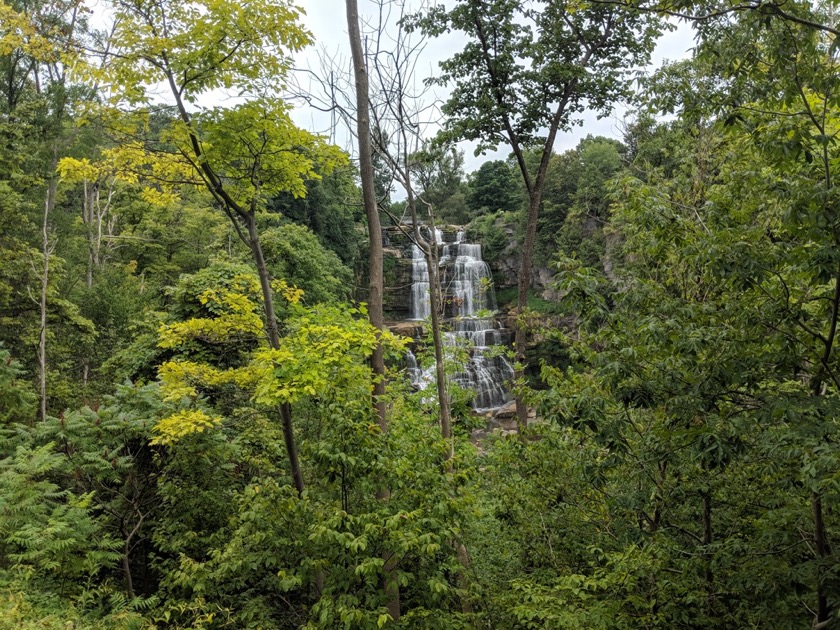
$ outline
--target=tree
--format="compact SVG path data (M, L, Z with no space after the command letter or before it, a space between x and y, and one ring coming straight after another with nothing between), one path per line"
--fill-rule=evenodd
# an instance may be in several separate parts
M42 422L47 416L47 384L48 296L50 289L51 260L55 251L56 241L51 229L51 215L55 207L57 181L56 166L69 141L66 131L66 119L74 100L69 70L79 58L78 53L85 28L84 11L79 3L70 1L43 5L22 6L18 9L4 3L1 8L5 26L0 33L0 51L5 71L5 113L12 123L23 112L21 117L42 139L34 165L38 183L44 187L41 220L39 291L40 328L37 352L40 403L39 412ZM34 91L35 112L27 111L23 104L29 90Z
M191 4L144 2L115 4L115 28L102 79L108 81L112 105L141 106L130 111L121 144L125 158L149 180L164 185L187 183L203 187L231 221L239 237L250 250L259 275L263 298L266 333L273 347L280 343L269 274L260 243L256 214L265 207L267 196L287 192L303 197L306 179L316 178L344 160L339 150L326 144L320 137L296 128L289 117L289 107L271 89L282 85L289 63L288 55L309 43L309 35L296 23L300 12L290 3L257 2L244 5L210 1ZM166 86L170 107L165 127L154 141L156 152L147 152L137 134L148 115L151 92L147 86L160 82ZM298 492L303 492L303 480L298 460L290 408L285 402L280 409L288 457L292 463L292 476ZM232 89L249 99L231 108L215 107L194 111L193 105L214 88Z
M356 182L355 168L341 168L319 180L307 182L307 195L303 198L295 198L287 193L269 201L269 212L278 212L286 219L305 225L317 235L323 245L336 253L344 264L354 270L360 268L362 243L365 241L362 226L365 217L361 197L361 192Z
M684 97L685 89L673 90L660 101L682 109L683 115L700 119L718 117L735 130L747 133L756 152L770 164L768 175L777 177L775 168L792 176L784 185L789 206L782 219L782 230L790 235L792 259L795 251L805 256L813 273L803 277L791 271L776 270L776 275L784 284L783 297L774 292L763 278L751 278L752 284L765 288L766 298L787 315L787 326L798 328L795 344L803 362L810 366L803 375L814 401L808 401L815 409L831 404L826 398L838 384L834 377L836 332L840 313L840 265L835 254L838 242L836 200L836 135L833 130L838 115L836 30L829 26L834 17L824 8L803 3L784 8L772 3L761 9L748 4L743 12L733 6L697 21L702 43L698 51L698 64L694 67L675 67L662 72L667 85L692 83L717 96L709 103L698 103ZM836 606L829 595L836 590L836 579L827 567L833 554L823 502L825 486L819 482L820 471L809 482L815 563L815 626L829 623ZM800 283L804 292L819 294L821 307L813 312L799 310L796 286ZM815 419L823 412L807 412L817 434L829 434L832 428ZM807 241L812 258L797 247ZM743 65L732 64L736 60L744 60Z
M383 313L383 245L376 186L374 178L374 153L371 131L369 85L369 71L361 38L357 0L346 0L346 12L355 86L355 116L363 200L368 224L369 252L368 272L369 276L369 314L371 326L381 332L384 326ZM378 342L373 350L371 362L375 376L373 399L381 432L386 433L388 428L387 405L385 398L385 379L386 375L383 346ZM387 549L383 567L384 588L388 596L388 610L392 619L398 620L400 616L399 584L393 576L397 557ZM377 488L377 497L386 501L391 492L387 487Z
M274 277L281 278L303 290L310 303L335 303L347 300L350 294L352 275L349 269L343 265L336 254L323 246L314 234L305 226L293 224L286 224L279 227L266 229L262 236L265 253L266 262Z
M603 229L608 224L610 199L608 182L624 167L623 157L624 147L616 140L600 137L586 136L576 148L552 157L546 177L544 204L538 224L537 248L549 258L558 250L567 255L577 252L579 258L588 266L600 266L605 253Z
M468 200L471 210L476 216L501 210L511 212L519 209L523 201L521 190L521 184L517 179L508 162L501 160L486 161L475 171L470 176L471 191Z
M431 142L424 142L422 148L413 155L413 175L420 195L419 200L422 205L431 205L440 220L458 225L463 225L469 222L469 209L467 203L469 188L464 180L464 153L455 147L433 146Z
M462 51L441 63L441 73L430 82L454 87L442 110L447 117L443 137L452 140L476 140L479 151L496 147L505 141L513 152L528 195L528 208L523 225L524 238L520 268L517 307L522 316L527 305L531 263L546 175L558 130L567 130L585 106L606 113L617 99L630 96L627 79L634 68L645 64L663 27L654 15L603 4L590 4L583 7L565 2L547 2L525 5L512 0L460 0L450 11L438 5L412 19L409 24L433 36L453 31L462 32L467 41ZM516 375L521 380L525 356L526 334L524 323L516 326L515 351L518 364ZM521 393L516 397L520 431L527 423L527 410ZM528 149L538 149L539 161L535 170L530 169L525 156Z

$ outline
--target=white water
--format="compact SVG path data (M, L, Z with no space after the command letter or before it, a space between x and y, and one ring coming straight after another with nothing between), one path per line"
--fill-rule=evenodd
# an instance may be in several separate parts
M469 358L461 371L452 378L455 383L474 392L473 408L480 411L500 407L508 398L507 382L513 377L513 369L502 354L488 351L490 347L499 345L503 339L498 324L491 316L496 309L492 278L489 266L482 260L480 244L464 243L464 231L458 231L454 242L446 243L440 230L435 229L434 240L441 248L440 265L445 314L450 320L451 332L444 332L444 345L449 348L462 347ZM429 283L428 266L420 248L414 244L412 251L413 278L410 309L411 319L420 320L430 316ZM413 353L408 359L410 379L421 390L434 382L434 368L419 369Z
M410 309L410 319L415 320L423 320L430 316L431 312L429 290L429 277L428 266L423 253L420 247L415 244L412 247L412 285Z

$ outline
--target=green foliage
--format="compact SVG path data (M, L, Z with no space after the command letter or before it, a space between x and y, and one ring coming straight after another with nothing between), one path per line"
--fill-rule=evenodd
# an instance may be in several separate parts
M467 202L469 189L464 180L463 168L464 164L463 152L453 146L445 147L428 143L411 157L411 166L412 176L416 181L419 196L420 216L427 214L430 206L437 221L458 225L463 225L469 222L470 214Z
M117 542L105 534L93 514L93 493L75 494L62 488L49 480L50 476L58 472L64 463L62 455L54 452L54 444L49 443L39 447L18 446L13 454L0 462L0 505L3 515L0 525L0 537L8 568L24 580L34 577L56 585L68 579L78 583L93 578L101 569L117 562L121 556L115 552Z
M497 212L480 216L472 220L468 227L469 238L481 243L482 247L482 256L485 261L492 264L510 247L511 237L514 231L513 225L519 217L517 213L498 211Z
M364 305L344 306L364 250L359 191L340 151L291 123L289 105L279 98L293 55L310 40L290 2L207 2L122 3L114 37L87 32L86 8L72 1L0 4L0 447L0 628L83 628L787 628L812 626L837 616L840 479L840 368L836 347L838 321L838 61L829 7L796 1L761 5L657 4L656 9L701 14L695 59L668 65L647 80L640 110L622 142L589 136L571 151L551 156L542 201L537 253L557 271L556 303L530 296L523 320L536 341L526 354L538 417L521 436L493 433L471 446L466 435L485 423L468 410L470 392L452 387L455 458L440 438L435 403L389 372L386 433L381 432L371 400L370 352L381 337L396 365L404 344L369 327ZM501 1L454 2L406 21L430 33L462 32L465 44L432 82L452 84L444 137L477 139L480 150L497 146L509 121L529 177L537 174L543 130L566 93L559 129L573 125L585 103L602 112L631 89L632 65L645 58L659 29L655 14L624 5ZM513 162L487 161L464 183L462 154L432 143L411 156L413 183L438 216L462 224L497 264L515 249L525 190L511 179ZM37 422L36 374L44 199L57 163L61 177L45 237L53 249L47 293L47 418ZM257 227L272 280L280 343L269 348L250 232ZM306 491L294 490L279 416L292 412ZM241 95L232 107L198 107L217 88ZM390 619L385 575L399 584L402 619ZM175 109L152 98L152 86L172 79ZM447 347L447 370L456 373L472 349ZM113 52L103 65L78 57L81 49ZM382 203L392 204L379 168Z
M633 544L657 561L651 572L675 572L656 581L658 588L668 587L667 601L680 605L655 609L663 623L682 625L684 611L702 627L725 627L733 621L755 627L787 627L797 622L797 600L832 591L836 578L825 550L801 548L797 528L814 537L827 535L813 519L815 495L833 496L834 432L835 385L824 382L835 370L833 354L825 346L837 312L831 305L836 290L835 261L823 263L835 240L832 231L823 229L834 212L815 191L826 186L824 171L762 139L757 145L746 133L712 128L691 133L690 144L674 151L682 157L663 181L663 170L648 172L647 183L630 176L616 182L614 228L621 238L621 263L615 283L577 261L565 260L560 269L569 308L580 317L584 343L573 344L573 369L546 372L552 387L542 399L547 415L601 452L588 475L601 497L590 509L607 511L612 532L617 535L623 509L628 540L619 547L603 536L592 544L624 554ZM632 596L648 606L664 598L638 583ZM619 568L609 565L586 573L588 580L614 577ZM788 134L788 126L769 119L764 134ZM599 602L610 603L617 595L609 590ZM636 619L638 611L626 610L619 613ZM774 591L762 585L785 584Z
M539 314L549 316L562 314L564 311L557 302L546 300L540 297L534 290L529 292L527 306L529 310ZM509 287L511 288L502 289L497 292L497 299L500 306L507 306L515 303L517 298L517 287Z
M510 163L500 160L484 162L470 177L470 193L468 199L471 212L475 215L493 214L499 212L514 212L518 210L525 200L521 184L512 168Z
M164 394L174 400L193 399L189 412L178 411L157 422L153 442L168 448L168 463L162 476L163 515L155 541L169 556L160 563L162 586L170 602L204 602L171 618L190 624L202 615L219 614L243 627L298 625L308 616L312 627L330 627L341 621L355 627L378 627L387 621L384 593L380 586L385 548L407 558L397 574L402 586L413 585L405 601L419 612L454 591L446 575L455 567L454 552L446 545L455 535L452 519L459 509L440 470L444 448L436 427L398 397L388 435L381 435L370 405L372 374L367 360L377 339L362 310L323 306L307 309L295 304L301 295L289 287L281 291L291 303L284 335L277 350L262 345L241 365L224 369L221 363L199 362L189 344L213 331L229 341L242 331L239 315L256 312L244 293L206 291L201 298L213 316L171 324L161 330L161 344L181 347L182 357L160 367ZM281 403L291 403L302 428L301 458L309 463L310 485L302 498L283 482L285 458L279 450L279 427L268 419ZM248 397L220 396L218 388L229 385L247 390ZM392 489L392 500L383 504L374 497L383 483ZM402 345L386 334L385 342L396 353L402 352ZM312 587L320 575L324 576L323 591L313 594ZM278 602L276 591L287 594Z
M311 42L308 33L298 24L300 10L289 3L255 3L243 7L221 0L186 5L181 3L116 5L111 59L93 74L110 87L110 105L101 113L117 130L118 147L113 152L116 162L160 188L159 199L172 200L184 182L202 187L226 210L232 220L244 220L265 204L265 198L287 192L297 198L306 195L306 180L316 179L344 161L344 153L318 136L293 125L289 105L266 90L280 88L289 69L290 55ZM222 88L250 97L236 106L207 108L190 115L184 103L195 103L210 91ZM148 85L166 83L171 110L158 110L165 118L161 129L149 139L149 104L153 97Z
M281 278L303 289L306 302L312 303L340 301L347 298L352 285L352 273L332 250L325 248L308 228L300 225L287 224L276 228L267 229L261 236L266 261L274 277Z
M607 183L622 169L624 147L615 140L599 137L587 136L576 148L560 155L553 156L546 177L546 187L543 199L544 207L539 220L538 233L538 250L548 257L557 251L576 256L590 266L601 266L606 250L603 229L609 217L609 195Z
M4 432L19 424L27 424L33 420L35 407L36 396L28 384L23 379L24 373L19 362L14 359L6 349L0 347L0 426Z
M479 142L477 152L496 148L503 137L513 143L512 133L526 149L537 144L543 131L557 115L560 129L570 128L586 101L589 108L604 112L618 99L631 96L626 78L632 68L646 61L662 28L657 17L652 12L638 12L614 5L561 2L540 2L533 6L506 0L459 2L449 8L439 5L410 20L410 25L434 36L454 31L464 33L465 44L462 50L440 64L441 73L429 80L432 84L452 86L452 93L441 110L447 116L444 135L451 140L469 139ZM566 103L555 115L555 103Z
M349 168L342 168L325 175L320 180L311 180L306 183L308 193L302 198L295 198L287 193L268 200L268 212L277 211L290 220L307 226L317 235L323 245L336 253L344 264L354 269L360 262L363 235L358 225L363 215L360 192L355 183L354 174Z
M133 195L125 198L113 210L118 215L120 260L135 266L134 274L148 289L158 293L159 287L174 285L181 273L194 273L209 265L214 257L222 250L233 256L241 251L238 240L228 220L207 204L206 198L194 191L182 190L177 201L163 204L152 204Z

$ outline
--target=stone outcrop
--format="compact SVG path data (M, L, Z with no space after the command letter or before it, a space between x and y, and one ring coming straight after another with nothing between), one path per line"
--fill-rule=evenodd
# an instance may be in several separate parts
M389 330L396 335L406 337L413 339L419 339L423 337L425 333L425 329L422 322L408 321L403 321L399 322L386 324Z
M386 248L383 263L383 311L386 319L401 320L409 317L409 307L411 295L412 277L412 260L406 258L399 249Z

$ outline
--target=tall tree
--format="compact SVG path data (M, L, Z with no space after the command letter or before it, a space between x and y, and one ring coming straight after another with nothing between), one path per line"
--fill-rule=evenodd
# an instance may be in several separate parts
M435 37L456 30L467 40L463 50L441 63L441 73L430 82L454 87L442 110L447 117L443 136L450 140L477 140L478 150L493 149L505 141L515 156L528 196L518 287L518 312L523 315L527 305L531 263L546 174L558 131L569 129L586 107L605 113L617 99L629 97L630 74L647 61L663 25L654 15L600 3L582 5L568 1L523 3L513 0L458 0L450 10L438 5L414 17L410 24ZM517 365L516 376L521 380L527 339L525 326L517 323L515 341ZM519 430L527 423L527 410L520 392L517 396ZM530 169L526 157L527 149L537 149L540 158L536 170Z
M203 187L229 219L252 255L259 276L264 306L265 330L271 347L278 348L280 336L273 302L272 283L260 243L257 215L265 206L267 196L285 192L305 196L305 182L344 160L341 152L318 136L297 128L290 119L289 107L275 91L282 85L290 63L289 55L310 43L309 34L297 23L301 12L290 2L256 2L241 5L210 0L192 3L142 1L114 3L115 27L102 78L108 85L113 107L122 108L125 119L122 123L124 158L148 179L164 187L187 183ZM290 405L284 402L279 409L294 485L301 494L305 484L298 459ZM150 85L164 84L169 108L162 111L164 128L156 137L138 135L146 126L153 97ZM236 106L197 109L195 104L217 88L233 90L248 100Z
M485 162L475 171L470 175L471 190L468 200L472 212L476 215L502 210L510 212L519 209L523 200L521 188L521 182L517 181L517 175L508 162L503 160L492 160Z
M718 118L734 132L746 132L756 152L771 165L766 174L773 175L776 168L785 173L783 186L788 207L779 220L787 238L774 237L774 242L790 240L785 258L792 261L798 253L812 259L801 268L810 270L803 278L789 277L790 271L775 271L784 286L782 296L767 290L764 277L751 279L787 318L776 327L793 334L811 397L806 424L824 440L826 451L834 454L832 426L819 421L824 406L829 405L837 392L836 341L840 310L840 261L836 255L840 244L837 207L837 140L838 94L836 82L838 63L836 19L831 6L804 2L771 4L688 4L685 15L695 23L700 41L695 64L676 64L662 71L657 103L668 111L680 111L683 117L705 124ZM822 471L818 469L807 483L810 493L813 544L815 555L813 574L816 587L814 627L824 627L830 623L837 604L832 598L838 583L831 569L833 553L824 498L828 489L819 481ZM799 301L817 300L822 307L811 311L798 306ZM804 284L802 290L820 298L797 298L797 281ZM799 249L806 242L808 254Z
M51 215L55 207L57 182L56 167L69 142L66 124L69 110L72 104L69 68L77 61L82 38L85 32L84 9L78 2L63 1L50 4L24 3L19 7L3 4L0 8L4 26L0 32L0 64L4 71L4 113L12 124L28 126L41 140L33 166L43 188L40 243L41 253L38 302L40 325L37 352L39 391L40 397L39 416L42 421L47 417L48 325L48 300L52 259L56 245L56 238L52 232ZM35 112L18 112L28 93Z
M383 312L383 244L374 170L374 156L371 133L368 66L362 42L359 21L358 4L356 0L346 0L346 12L354 75L356 104L355 114L362 192L368 226L369 248L369 291L368 304L370 324L381 333L384 325ZM374 375L373 401L376 409L380 429L384 433L388 431L387 404L385 397L385 373L384 350L381 343L377 343L372 353L371 362ZM391 550L386 550L383 569L385 590L388 596L387 608L393 620L400 619L399 586L395 578L396 557ZM380 487L377 491L377 497L385 501L389 495L389 488Z

